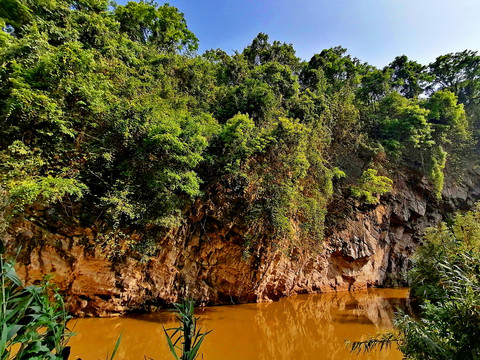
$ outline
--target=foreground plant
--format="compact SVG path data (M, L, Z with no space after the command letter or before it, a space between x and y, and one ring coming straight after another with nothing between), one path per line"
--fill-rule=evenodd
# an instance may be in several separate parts
M177 314L177 318L180 323L176 328L164 329L165 334L170 351L176 360L195 360L198 356L200 347L206 336L212 331L202 332L200 327L197 331L197 320L199 319L194 316L194 301L185 299L180 303L174 304ZM170 336L169 331L173 331Z
M70 318L65 310L62 297L46 282L39 286L25 286L15 273L14 262L6 261L0 253L0 279L2 287L0 298L1 307L0 316L0 360L42 360L46 359L55 360L67 360L71 349L66 344L71 334L65 325Z
M377 347L388 347L395 343L407 359L438 360L458 359L467 360L480 359L480 215L480 205L476 210L456 217L451 226L443 223L437 228L426 232L424 245L419 249L414 266L410 274L412 293L421 303L420 319L415 319L402 312L397 314L395 320L395 331L370 338L364 341L350 343L352 351L369 351Z

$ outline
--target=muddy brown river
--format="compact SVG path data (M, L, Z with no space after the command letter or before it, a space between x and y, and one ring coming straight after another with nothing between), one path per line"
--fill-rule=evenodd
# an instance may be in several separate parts
M400 352L394 349L363 355L350 354L344 344L345 339L358 340L366 336L392 327L393 312L399 307L405 308L408 289L372 289L350 293L331 293L315 295L302 295L286 298L273 303L250 304L201 308L195 311L200 318L199 325L213 332L207 336L201 349L204 360L266 360L381 359L393 360L402 358ZM98 318L74 319L69 324L77 335L71 339L69 344L72 348L71 359L94 360L106 359L107 354L111 352L119 335L123 334L116 360L141 360L151 358L155 360L173 360L167 347L162 325L167 328L175 325L174 313L166 311L158 313L111 318Z

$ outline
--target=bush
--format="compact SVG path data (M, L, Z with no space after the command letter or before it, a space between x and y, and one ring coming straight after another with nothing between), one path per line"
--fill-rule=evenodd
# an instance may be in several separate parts
M396 342L406 359L425 360L459 359L466 360L480 359L480 296L480 222L480 204L476 209L463 215L457 215L451 225L442 222L438 228L432 228L427 231L424 238L425 242L416 255L413 268L410 273L412 294L421 302L421 312L418 320L404 313L396 314L395 325L397 331L361 342L352 343L352 350L369 350L376 346L383 346Z
M378 203L380 195L384 195L391 192L393 183L393 181L387 177L383 176L377 176L377 170L373 169L368 169L363 172L358 182L357 186L352 187L351 191L353 198L363 198L367 204L374 204Z

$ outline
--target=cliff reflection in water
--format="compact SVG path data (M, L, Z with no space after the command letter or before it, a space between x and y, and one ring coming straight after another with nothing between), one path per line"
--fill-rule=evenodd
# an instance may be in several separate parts
M318 295L302 296L286 299L273 308L260 305L256 318L255 332L257 337L262 340L258 354L258 359L343 359L350 357L344 346L345 339L357 340L368 333L372 334L382 329L392 328L392 316L395 309L400 306L405 306L406 292L397 290L376 290L353 293L333 293ZM369 358L389 359L393 356L392 352L383 354L372 354Z
M406 306L407 289L374 289L352 293L332 293L317 295L302 295L283 299L276 303L212 307L198 310L197 314L201 316L201 325L206 329L215 329L206 339L202 348L205 360L242 360L341 359L401 359L401 354L396 350L392 350L357 356L348 352L343 344L345 339L355 340L383 329L391 328L393 313L396 308ZM167 312L141 315L110 319L74 319L76 336L71 339L72 353L74 359L79 357L85 360L105 359L106 353L111 350L119 334L123 332L122 341L117 359L144 359L143 354L156 360L170 359L161 324L168 328L175 324L174 314Z

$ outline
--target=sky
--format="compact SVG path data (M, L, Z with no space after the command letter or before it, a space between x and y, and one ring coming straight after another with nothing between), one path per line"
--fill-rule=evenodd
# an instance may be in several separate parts
M347 49L349 54L378 67L382 67L390 63L396 56L404 55L423 64L431 63L438 56L467 49L480 51L480 0L223 0L169 0L168 2L184 13L189 28L199 39L199 52L219 48L231 54L236 50L242 51L260 31L268 34L270 39L293 44L298 56L304 60L309 60L312 55L324 49L339 45ZM124 4L126 0L117 1Z

